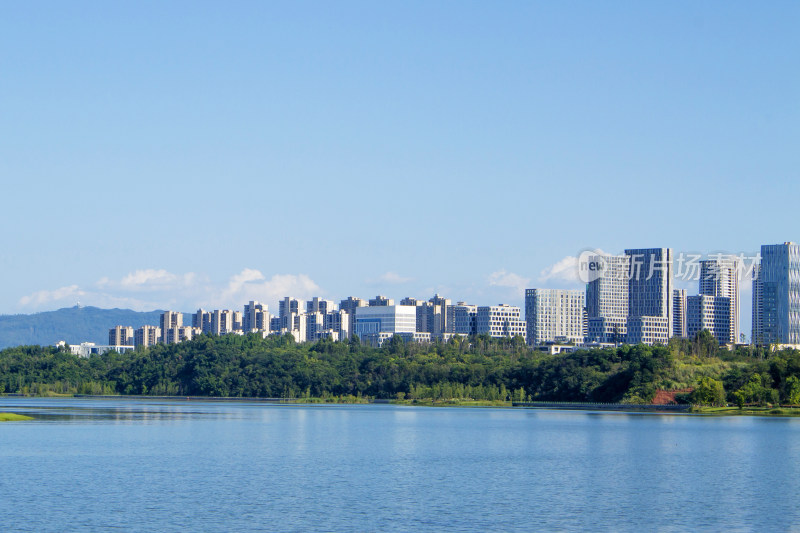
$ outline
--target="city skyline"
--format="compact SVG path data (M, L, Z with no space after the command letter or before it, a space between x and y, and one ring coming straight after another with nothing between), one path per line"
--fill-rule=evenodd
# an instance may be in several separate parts
M762 243L789 241L800 167L794 144L799 132L798 5L784 1L753 9L751 4L576 4L521 3L504 5L427 3L388 5L363 2L282 4L232 3L51 4L7 4L0 25L4 80L0 88L0 171L6 184L0 221L7 230L1 259L0 314L28 313L80 304L137 309L228 307L253 299L272 303L286 294L332 298L380 293L395 297L438 293L471 302L523 304L525 288L581 288L564 272L580 251L595 246L618 254L629 247L666 246L675 249L756 253ZM749 333L749 287L742 286L741 331Z
M289 295L303 301L314 298L339 300L349 296L364 297L364 294L328 291L318 286L307 276L276 275L267 281L260 271L248 268L231 278L225 287L215 286L206 278L190 272L181 277L165 271L148 270L132 272L116 282L104 278L87 291L76 286L67 291L55 290L56 298L37 300L38 294L26 296L23 300L30 299L32 305L44 306L30 311L37 312L57 309L45 306L51 302L63 302L62 308L76 305L102 307L119 307L128 303L130 309L138 311L150 311L159 309L188 310L200 308L234 309L239 307L242 301L259 300L271 309L277 309L282 300ZM561 290L588 290L580 269L580 263L587 254L599 253L607 258L624 257L627 249L615 254L592 248L573 256L568 256L554 263L537 278L538 284L532 279L504 271L492 273L486 283L486 290L496 285L495 300L491 299L491 291L474 290L474 286L454 296L459 301L478 301L484 304L509 304L524 308L526 291L530 289ZM734 254L718 251L712 253L684 252L674 253L672 281L676 289L688 290L689 295L696 294L704 263L713 262L726 257L734 257L739 264L737 289L741 296L738 303L740 332L751 335L752 271L760 257L760 251ZM377 280L371 281L369 286L374 294L382 294L394 299L415 298L419 293L438 294L438 289L433 285L415 293L399 288L409 285L407 280L398 282L390 276L384 287L393 288L393 292L381 289ZM117 298L108 293L94 292L95 288L115 290L126 296ZM138 295L160 296L156 301L138 300L131 297ZM624 268L639 271L643 265L628 265ZM479 295L477 300L469 295Z
M763 246L747 268L745 258L721 254L703 260L701 255L676 256L671 248L648 248L626 249L623 255L609 255L597 250L581 253L575 274L586 283L585 290L526 288L524 310L504 303L486 306L451 300L436 293L427 301L407 296L398 303L381 293L369 299L350 296L337 303L315 296L304 304L298 299L286 296L278 304L278 315L272 315L267 304L251 300L239 312L232 309L198 310L191 315L191 326L183 323L183 313L168 310L161 313L159 328L148 324L135 330L132 326L117 325L108 331L108 346L86 341L70 348L74 354L84 357L111 349L122 352L159 343L172 344L191 340L198 334L226 335L231 334L291 335L297 343L356 338L377 348L394 337L410 342L448 341L455 336L519 337L531 347L559 354L581 348L607 348L627 344L666 345L674 338L690 340L706 334L728 348L741 344L800 347L800 244L789 242ZM739 334L740 281L752 278L752 338ZM674 289L674 277L697 281L697 294L689 296L686 289Z
M268 305L253 300L244 305L243 311L199 309L191 315L191 326L183 323L183 313L171 311L162 312L159 327L145 326L138 329L120 325L110 328L108 345L119 351L160 342L170 344L188 340L201 333L223 335L232 333L291 334L297 342L347 339L354 335L376 347L397 335L406 341L420 342L445 341L455 335L521 336L528 345L558 353L580 346L595 348L629 344L667 344L672 337L692 339L705 330L722 345L730 346L747 341L739 336L739 281L752 276L760 289L753 294L753 307L764 312L753 315L753 330L770 334L769 344L786 343L797 345L798 295L793 285L800 271L798 245L787 241L781 245L762 245L763 264L757 255L749 269L743 265L745 258L720 255L712 259L678 256L679 276L698 281L698 295L687 296L687 289L674 289L675 257L670 248L626 249L624 255L610 256L598 251L581 254L577 271L586 286L586 290L525 289L525 308L506 305L480 306L460 301L455 303L437 293L427 301L408 296L396 304L394 299L379 294L368 300L351 296L338 303L315 296L303 305L300 300L286 296L279 303L277 316L270 314ZM83 343L73 349L76 354L100 353L109 347ZM763 343L760 334L749 342ZM684 263L700 267L683 269Z

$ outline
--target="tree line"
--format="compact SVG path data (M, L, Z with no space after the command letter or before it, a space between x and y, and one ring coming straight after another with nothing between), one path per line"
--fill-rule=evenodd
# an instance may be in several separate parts
M387 341L382 348L367 347L355 338L337 342L326 340L298 345L290 335L265 337L253 335L204 335L180 344L159 345L122 354L114 352L83 358L72 355L67 348L23 346L0 350L0 392L31 394L104 394L276 398L327 398L434 399L650 403L658 390L694 389L676 398L680 401L704 404L800 404L800 351L739 350L732 352L720 349L703 334L692 340L674 339L666 346L624 346L551 356L528 348L521 338L493 339L486 336L453 338L449 341L427 344L406 343L398 337Z

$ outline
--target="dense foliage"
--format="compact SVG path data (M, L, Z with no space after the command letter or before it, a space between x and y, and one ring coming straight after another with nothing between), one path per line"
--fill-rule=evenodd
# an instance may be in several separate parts
M692 341L676 340L666 347L630 346L553 356L530 350L521 339L457 338L446 343L408 344L393 338L381 350L362 345L358 340L296 344L291 336L202 336L186 343L157 346L124 354L111 353L87 358L74 357L68 350L36 346L21 346L0 351L0 391L31 394L58 393L304 398L359 397L402 399L532 400L649 403L658 389L695 389L683 398L694 403L800 404L800 352L725 352L704 341L702 336Z

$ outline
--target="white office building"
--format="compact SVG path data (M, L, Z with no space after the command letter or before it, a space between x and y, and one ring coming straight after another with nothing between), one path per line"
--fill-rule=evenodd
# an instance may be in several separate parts
M708 330L717 340L721 344L727 344L735 342L732 337L730 319L731 321L731 299L727 297L719 297L700 294L700 295L687 297L687 334L689 338L693 338L701 331Z
M394 337L398 337L407 343L413 342L418 343L427 343L431 342L431 337L430 333L424 332L417 332L413 333L409 332L399 332L395 333L383 332L378 332L374 333L369 333L361 335L361 341L373 347L379 348Z
M629 300L629 278L630 258L626 256L596 256L593 260L598 264L603 264L604 268L598 277L587 284L586 293L586 311L587 329L585 341L589 343L618 344L626 341Z
M526 289L525 305L526 335L528 344L535 346L556 342L580 344L584 342L584 319L585 291L577 290L547 289Z
M518 335L525 338L526 334L526 326L519 307L501 304L496 306L478 306L476 316L476 334L481 335L486 334L494 338L513 337Z
M721 344L727 344L739 342L739 261L736 257L728 256L719 256L717 258L701 261L700 266L699 294L719 298L725 298L729 300L727 321L727 335L721 328L715 336L719 339ZM720 308L725 304L719 304Z
M671 333L670 320L666 317L644 316L630 316L627 320L627 338L626 342L629 344L643 344L652 345L657 344L666 345L670 337Z
M355 334L363 339L365 335L376 333L416 333L416 306L392 305L378 305L380 306L359 307L355 309Z
M120 354L130 352L136 348L132 345L97 345L92 342L84 342L76 345L69 345L70 353L79 357L87 358L93 355L103 355L111 351L114 351ZM62 347L66 345L65 341L61 341L56 344L57 347Z

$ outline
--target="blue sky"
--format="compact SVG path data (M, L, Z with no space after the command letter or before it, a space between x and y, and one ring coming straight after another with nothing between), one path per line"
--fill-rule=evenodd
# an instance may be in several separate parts
M761 244L800 240L797 213L800 124L800 5L796 2L607 2L141 2L3 2L0 7L0 168L3 188L0 313L30 312L81 304L141 309L239 306L252 297L274 306L279 295L343 297L375 295L429 297L434 293L479 304L522 303L524 286L580 287L567 272L552 275L552 267L590 247L617 253L628 247L671 247L678 252L755 252ZM742 305L749 331L749 292Z

